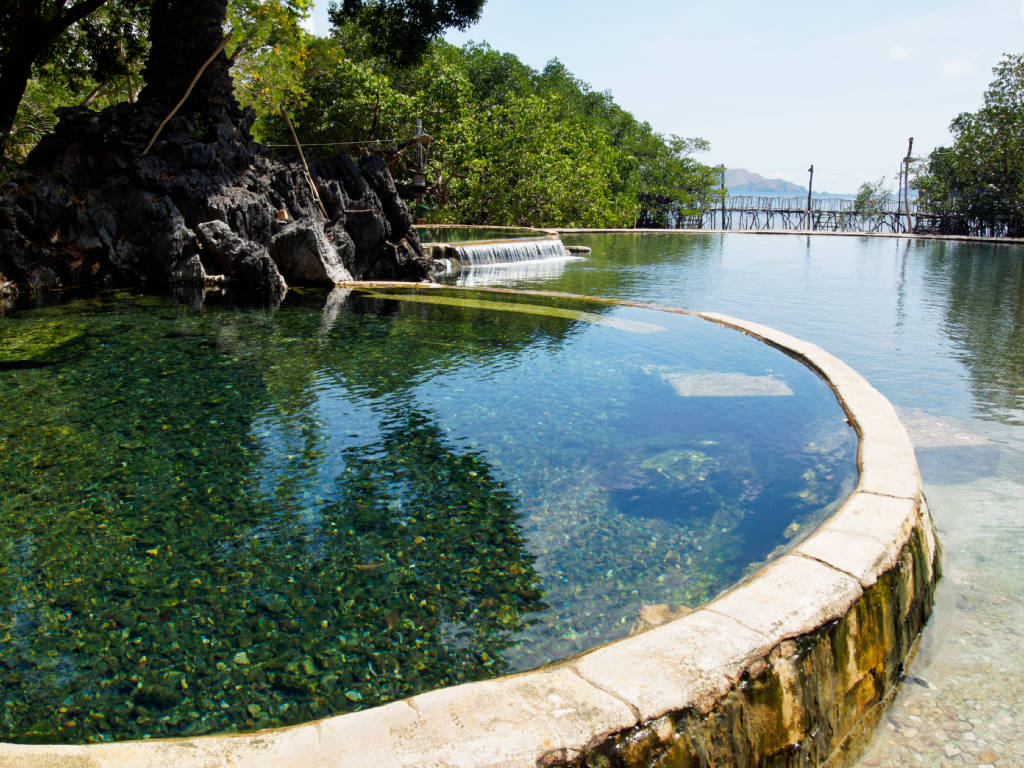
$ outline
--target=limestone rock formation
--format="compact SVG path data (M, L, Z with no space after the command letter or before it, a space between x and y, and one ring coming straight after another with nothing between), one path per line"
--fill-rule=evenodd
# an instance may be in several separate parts
M299 163L273 160L267 150L249 139L246 120L231 109L175 116L166 125L147 154L143 151L166 114L158 103L121 104L99 113L80 108L63 110L56 132L39 143L20 174L0 188L0 281L9 293L15 285L22 293L73 286L108 287L128 285L155 290L217 286L237 296L260 298L278 297L288 284L332 284L352 279L384 278L414 281L428 279L430 264L411 226L412 219L381 158L366 154L358 164L343 154L315 163L310 172L327 212L325 216Z

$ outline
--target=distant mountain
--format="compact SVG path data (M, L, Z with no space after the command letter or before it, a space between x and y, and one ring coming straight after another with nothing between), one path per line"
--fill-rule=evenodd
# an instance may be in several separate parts
M726 169L725 183L730 195L773 196L806 196L807 188L782 179L769 179L759 174L742 169Z
M742 196L789 197L807 197L807 188L782 179L771 179L744 169L726 169L725 178L725 184L729 195ZM815 191L811 197L818 198L844 198L851 199L856 196L852 194L836 194Z

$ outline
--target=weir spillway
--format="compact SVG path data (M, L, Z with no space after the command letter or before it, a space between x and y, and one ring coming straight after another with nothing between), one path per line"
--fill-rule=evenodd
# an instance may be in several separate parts
M553 260L563 260L569 257L566 247L557 237L545 237L497 239L448 243L425 243L424 246L443 272L474 267L516 264Z
M514 263L566 257L567 253L560 239L548 237L540 238L518 238L514 239L456 243L449 245L452 256L463 265L486 265Z

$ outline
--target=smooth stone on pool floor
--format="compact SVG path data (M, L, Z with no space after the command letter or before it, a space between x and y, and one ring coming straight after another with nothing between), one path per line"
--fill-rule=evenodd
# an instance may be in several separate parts
M662 373L661 378L672 387L681 397L731 397L792 396L793 392L785 382L770 376L753 376L735 373L703 373L695 374L673 373Z

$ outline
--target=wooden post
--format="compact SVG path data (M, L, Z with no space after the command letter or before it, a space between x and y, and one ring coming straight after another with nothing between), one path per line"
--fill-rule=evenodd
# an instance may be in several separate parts
M421 118L417 118L415 126L417 169L417 176L414 180L414 185L416 193L416 198L417 210L415 220L418 223L422 223L422 217L419 212L423 210L424 184L420 183L421 177L425 183L424 173L423 150L423 145L419 140L423 133Z
M909 201L909 166L912 161L912 155L913 137L910 137L909 140L907 154L904 159L904 201L906 208L907 232L908 234L912 232L912 226Z
M431 137L423 132L421 119L417 118L415 125L415 136L413 140L416 145L416 170L413 175L413 186L416 198L416 209L414 220L415 224L426 224L425 216L426 208L424 204L424 195L427 187L427 183L424 166L424 147L431 141Z
M808 196L807 199L807 230L813 230L813 223L811 210L812 196L812 188L814 168L813 163L809 168Z
M721 229L727 229L726 220L726 199L727 191L725 181L725 165L721 164L721 188L722 192L721 207Z
M902 208L903 178L903 172L904 168L902 160L899 165L897 179L897 200L896 211L894 221L894 232L898 232L900 226L900 212Z

